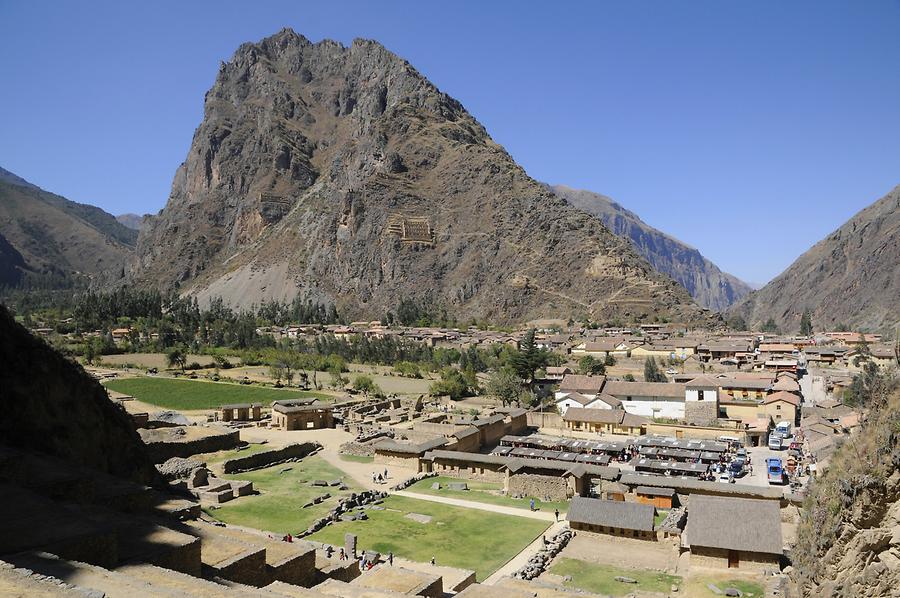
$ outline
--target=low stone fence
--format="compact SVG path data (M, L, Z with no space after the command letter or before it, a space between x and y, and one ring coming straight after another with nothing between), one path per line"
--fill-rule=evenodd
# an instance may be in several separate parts
M544 572L554 557L561 552L568 543L574 534L570 529L566 528L557 533L554 537L547 541L543 549L531 557L527 563L520 569L513 574L513 577L528 580L536 578Z
M392 491L398 491L403 490L421 480L433 477L437 477L439 474L436 472L423 472L416 475L403 481L396 485L391 488Z
M279 449L275 449L227 460L223 464L224 473L229 474L258 469L291 461L303 459L321 449L321 445L315 442L304 442L289 445Z
M340 500L335 508L325 516L315 521L304 531L297 534L297 538L302 538L312 534L331 524L340 520L343 515L353 510L364 506L382 501L389 494L381 491L370 490L359 493L355 493Z
M166 439L145 441L150 457L154 463L163 463L173 457L180 457L185 458L193 455L220 451L236 447L239 442L239 430L222 429L205 436L188 440Z

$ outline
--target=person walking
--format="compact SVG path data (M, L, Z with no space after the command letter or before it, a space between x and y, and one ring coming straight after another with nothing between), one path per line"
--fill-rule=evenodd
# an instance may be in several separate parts
M430 563L433 567L435 564L435 556L432 556L430 562Z
M530 501L530 509L531 511L535 511L535 500L532 498Z
M393 564L393 554L394 553L390 552L388 554L388 562L391 567Z
M559 515L560 513L558 507L554 512L555 517L555 521L558 522L559 520Z

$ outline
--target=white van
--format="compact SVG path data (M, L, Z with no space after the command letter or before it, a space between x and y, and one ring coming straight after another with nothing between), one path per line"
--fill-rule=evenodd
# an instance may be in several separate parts
M774 432L770 434L768 441L768 448L771 450L782 450L782 437L778 432Z
M791 437L791 431L792 427L790 421L781 421L776 424L776 430L783 438L787 438Z

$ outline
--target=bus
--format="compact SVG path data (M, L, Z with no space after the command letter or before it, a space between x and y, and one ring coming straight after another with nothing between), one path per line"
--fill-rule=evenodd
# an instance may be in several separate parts
M771 484L784 485L784 472L781 459L775 458L771 458L766 460L767 466L767 471L768 483Z

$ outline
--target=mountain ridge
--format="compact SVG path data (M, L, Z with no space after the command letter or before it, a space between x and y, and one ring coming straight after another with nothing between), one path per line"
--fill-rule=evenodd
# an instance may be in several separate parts
M118 223L113 216L94 206L78 203L47 191L4 169L0 169L0 287L16 287L26 282L46 288L64 288L81 281L95 282L110 281L119 278L124 267L131 258L137 234Z
M456 100L441 92L407 62L373 41L357 39L348 47L327 39L315 44L288 29L257 42L242 44L228 62L222 64L215 83L206 95L204 118L195 133L187 160L178 168L166 208L144 222L128 280L196 296L203 302L217 296L238 307L271 300L305 299L336 304L345 314L381 316L404 297L439 305L466 317L510 321L550 315L588 315L594 318L643 318L655 315L694 322L709 317L676 282L653 271L649 264L594 219L571 207L536 183Z
M804 310L809 309L816 330L846 325L854 330L886 331L900 323L900 250L900 184L884 196L861 210L799 257L784 271L762 288L748 295L728 312L743 317L750 326L758 326L771 317L782 330L796 330Z
M692 246L645 223L638 215L607 196L587 190L577 189L564 185L547 185L548 188L574 206L598 218L615 234L630 241L639 254L649 261L654 268L678 281L700 305L716 311L724 311L752 290L748 284L734 276L723 271Z

